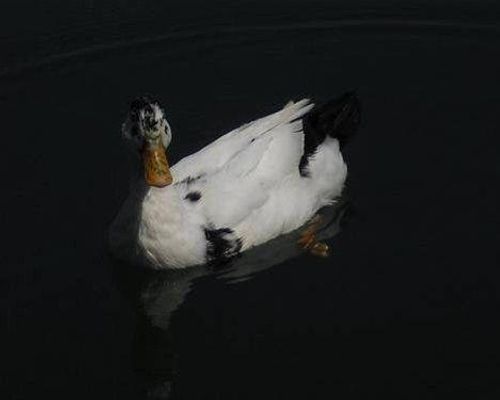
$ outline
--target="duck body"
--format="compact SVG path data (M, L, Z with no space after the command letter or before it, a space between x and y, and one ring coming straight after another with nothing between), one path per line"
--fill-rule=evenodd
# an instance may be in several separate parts
M110 249L117 257L161 269L176 269L215 262L227 261L244 251L300 227L313 217L318 209L333 202L341 194L347 174L347 168L341 153L341 145L356 129L359 123L359 104L353 93L347 93L342 97L317 108L307 100L289 104L280 111L245 125L223 136L199 151L179 161L171 170L173 183L164 187L150 187L139 177L132 182L128 197L113 223L110 233Z

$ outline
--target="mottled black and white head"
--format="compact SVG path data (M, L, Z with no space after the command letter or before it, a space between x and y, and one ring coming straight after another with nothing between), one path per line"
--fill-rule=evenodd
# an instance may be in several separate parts
M158 102L145 95L134 100L131 104L129 112L125 121L122 126L122 136L137 149L142 154L144 171L146 181L150 186L163 187L172 183L172 176L171 176L165 151L171 142L172 136L171 129L167 121L163 110Z
M165 117L164 111L158 101L154 100L147 96L142 96L133 100L130 106L129 112L125 121L122 126L122 133L125 139L130 142L139 149L143 148L145 144L149 143L151 144L160 141L166 149L170 143L172 138L171 129Z

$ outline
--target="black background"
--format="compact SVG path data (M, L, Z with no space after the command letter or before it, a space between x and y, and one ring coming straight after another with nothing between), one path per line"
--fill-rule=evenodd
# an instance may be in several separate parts
M283 398L446 398L460 394L475 399L496 399L500 394L499 304L498 187L500 31L498 2L490 1L239 1L57 1L3 1L0 19L0 92L2 193L0 200L3 233L1 285L2 335L1 370L2 398L142 398L142 373L150 367L140 354L167 351L176 353L178 373L174 398L190 399ZM168 153L175 162L238 125L276 110L289 100L307 96L323 101L355 87L364 107L364 127L344 152L349 166L348 190L355 213L332 243L334 255L326 261L302 255L238 285L207 284L192 292L174 317L170 332L144 331L143 316L121 290L106 250L107 228L127 192L129 165L118 132L131 98L146 91L159 96L166 108L175 136Z

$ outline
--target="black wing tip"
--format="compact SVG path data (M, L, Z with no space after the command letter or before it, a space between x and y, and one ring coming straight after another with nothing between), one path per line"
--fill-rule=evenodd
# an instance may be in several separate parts
M315 153L319 145L324 141L327 136L335 138L339 141L341 148L347 143L350 138L354 135L361 123L361 104L357 94L357 89L345 91L342 95L314 108L304 116L303 122L304 136L304 153L300 161L299 166L300 174L304 177L308 177L309 174L307 169L310 157Z
M356 132L361 123L361 104L356 90L349 90L340 96L312 110L311 115L312 123L315 124L316 129L321 132L323 136L327 135L339 140L341 147L347 143L347 142Z

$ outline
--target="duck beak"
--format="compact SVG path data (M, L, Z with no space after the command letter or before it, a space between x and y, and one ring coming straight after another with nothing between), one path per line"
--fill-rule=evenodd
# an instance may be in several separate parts
M144 166L145 178L148 185L156 187L164 187L170 185L173 180L167 159L165 149L159 140L157 143L146 143L142 151Z

